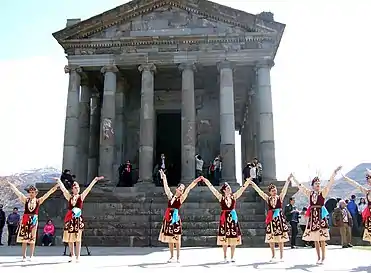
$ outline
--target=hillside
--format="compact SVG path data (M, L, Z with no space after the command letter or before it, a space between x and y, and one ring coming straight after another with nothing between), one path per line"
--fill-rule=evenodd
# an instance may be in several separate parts
M43 168L26 171L21 173L8 176L0 176L0 204L4 204L4 210L7 211L11 210L15 206L20 208L22 210L21 206L15 194L11 190L8 185L6 181L8 181L14 184L23 192L26 187L32 184L33 185L36 183L54 183L53 177L60 177L60 170L53 168L49 167L47 168Z
M336 198L349 199L352 194L357 195L357 203L359 198L364 196L361 193L342 178L339 179L337 179L329 194L329 198L334 197ZM361 184L362 185L366 185L366 181L365 176L366 172L366 168L371 169L371 163L362 163L357 166L347 173L345 175ZM298 192L295 196L296 200L296 205L300 208L308 206L308 200L302 193ZM310 189L310 182L302 183ZM327 181L322 181L323 185L326 185Z

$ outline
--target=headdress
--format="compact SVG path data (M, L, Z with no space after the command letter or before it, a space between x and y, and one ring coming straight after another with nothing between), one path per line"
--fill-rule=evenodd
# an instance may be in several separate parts
M315 184L313 183L320 182L320 180L318 176L317 176L313 178L311 183L311 187L312 186Z
M31 191L38 192L38 189L33 185L28 186L25 190L27 193L30 193Z
M268 189L269 193L272 189L276 188L276 187L272 182L268 187Z
M223 195L225 190L225 189L230 186L229 185L229 184L225 182L225 184L224 182L220 189L220 191Z
M371 174L370 173L366 173L366 180L371 178Z

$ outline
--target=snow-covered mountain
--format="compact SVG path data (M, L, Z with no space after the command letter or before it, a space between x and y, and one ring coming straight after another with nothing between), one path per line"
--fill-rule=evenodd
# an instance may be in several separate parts
M354 194L357 196L357 203L359 198L364 196L361 192L354 187L348 183L342 178L337 179L334 185L330 191L328 198L335 198L350 199L350 196ZM362 185L366 185L367 183L365 177L366 172L366 168L371 169L371 163L363 163L358 165L346 174L345 175L350 178L356 181ZM308 205L309 200L302 193L298 192L295 196L296 200L296 205L301 208ZM310 182L306 182L308 183L303 183L310 189ZM327 181L323 181L323 185L326 185Z
M7 176L0 176L0 204L3 204L5 210L11 210L14 206L21 208L21 206L16 196L11 190L6 182L9 181L14 184L23 192L26 187L30 185L34 185L36 183L56 183L53 179L55 177L59 177L61 172L61 171L55 168L51 167L29 170L19 173Z

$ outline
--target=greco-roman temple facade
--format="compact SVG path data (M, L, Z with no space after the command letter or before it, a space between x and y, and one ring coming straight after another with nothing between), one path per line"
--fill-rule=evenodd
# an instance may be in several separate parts
M81 183L85 183L98 174L106 177L108 182L117 183L117 167L128 159L132 162L139 183L152 181L153 169L160 154L164 153L179 170L179 181L191 181L195 175L195 154L201 154L207 166L219 153L223 159L223 181L236 182L235 159L235 131L240 131L242 163L256 156L263 162L265 179L276 179L275 153L270 72L285 26L274 21L272 12L264 12L254 15L204 0L135 0L86 20L68 19L66 28L53 34L67 55L68 63L64 71L69 74L69 81L63 155L63 169L71 169Z

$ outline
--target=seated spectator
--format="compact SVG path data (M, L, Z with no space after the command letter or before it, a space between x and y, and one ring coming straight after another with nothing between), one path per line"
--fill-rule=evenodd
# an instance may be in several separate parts
M53 222L52 224L52 220L49 219L44 227L42 241L42 245L45 246L51 246L52 244L55 231L55 228Z

